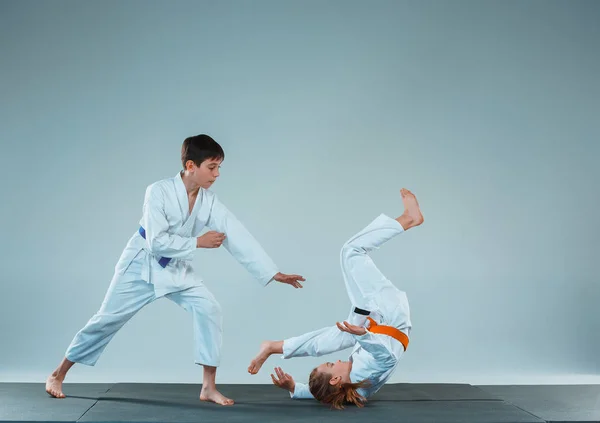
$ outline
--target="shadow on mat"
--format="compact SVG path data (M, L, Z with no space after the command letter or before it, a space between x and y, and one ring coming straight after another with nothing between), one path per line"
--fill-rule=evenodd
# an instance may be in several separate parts
M258 407L258 411L264 413L265 409L278 410L276 409L288 410L291 408L301 408L322 409L329 412L329 408L320 404L315 401L294 401L285 399L283 400L270 400L246 402L242 400L237 400L233 406L222 406L213 403L196 400L198 402L190 403L166 400L155 400L136 398L117 397L105 396L101 398L71 395L67 398L72 398L94 400L98 402L107 401L111 401L121 403L175 407L182 409L194 409L210 407L216 409L235 410L236 406L244 406L245 409ZM353 409L356 407L347 407Z
M130 398L118 397L104 396L100 398L88 397L71 395L67 398L73 398L95 400L98 402L107 401L111 401L123 403L128 403L146 405L171 406L175 406L179 408L196 408L203 405L209 405L209 403L202 402L198 399L198 404L191 404L183 402L179 402L166 400L154 400L146 399Z

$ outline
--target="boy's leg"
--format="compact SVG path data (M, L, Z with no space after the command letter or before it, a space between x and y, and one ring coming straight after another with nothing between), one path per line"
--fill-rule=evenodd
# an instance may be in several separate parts
M69 370L75 363L79 363L91 366L95 364L110 341L120 328L143 307L155 299L153 286L143 281L138 280L128 281L121 275L115 275L108 289L100 309L75 336L67 350L64 358L56 369L48 378L46 384L46 392L57 398L63 398L62 384Z
M58 398L65 398L65 395L62 391L62 384L67 374L70 369L75 363L69 360L65 357L58 366L47 379L45 388L47 393L53 397Z
M193 321L195 352L195 363L204 366L202 389L200 396L200 400L213 402L223 405L232 405L234 401L222 395L216 388L216 370L220 364L222 341L222 312L219 304L211 292L200 282L198 286L174 293L169 294L165 296L192 314Z

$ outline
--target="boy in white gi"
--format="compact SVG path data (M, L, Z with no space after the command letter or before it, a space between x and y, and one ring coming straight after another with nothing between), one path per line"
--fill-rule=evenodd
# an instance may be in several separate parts
M100 309L74 338L58 368L47 378L46 391L55 398L64 398L62 383L69 369L76 363L93 366L109 342L119 329L144 306L164 296L191 313L193 318L195 363L205 366L200 400L215 402L222 405L230 405L234 402L217 391L215 382L216 368L220 365L222 338L222 320L220 304L193 271L192 261L196 248L217 248L223 245L236 260L264 286L273 280L301 288L302 276L282 274L260 245L227 208L208 190L219 176L220 165L224 158L224 153L220 145L206 134L186 138L183 144L181 157L184 170L174 177L154 183L147 188L139 228L131 237L116 266L114 275ZM214 230L199 236L205 226Z
M405 293L394 286L379 270L368 255L369 251L376 249L395 236L413 227L420 225L424 221L416 197L408 190L402 188L401 193L406 212L394 219L382 214L343 245L341 252L341 266L346 288L353 308L347 321L299 336L280 341L263 341L258 355L251 363L248 370L251 374L256 374L270 354L283 354L283 358L311 356L316 357L353 347L349 361L326 362L315 368L310 375L308 385L297 383L279 367L275 368L277 376L271 375L274 384L289 391L292 398L314 398L337 409L343 408L345 404L351 403L362 406L368 398L378 391L391 376L408 345L411 326L408 300Z

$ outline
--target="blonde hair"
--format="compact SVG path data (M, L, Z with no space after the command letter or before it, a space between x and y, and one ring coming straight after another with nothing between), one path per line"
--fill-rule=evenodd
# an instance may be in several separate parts
M338 410L343 409L345 404L353 404L359 407L363 407L367 400L364 396L360 395L356 390L368 386L369 382L365 380L355 383L343 383L336 385L329 384L333 374L325 372L319 372L316 367L311 373L309 377L309 389L312 395L319 401L325 404L329 404L333 408Z

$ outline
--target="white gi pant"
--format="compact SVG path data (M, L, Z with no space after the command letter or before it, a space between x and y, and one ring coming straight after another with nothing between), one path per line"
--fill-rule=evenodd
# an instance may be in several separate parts
M370 316L379 324L392 326L409 335L412 327L408 300L405 292L399 289L383 275L369 256L369 252L379 248L386 242L404 231L400 223L382 213L366 227L347 241L342 247L340 256L341 268L348 295L352 304L348 322L355 325L366 326L366 316L354 312L356 307L370 312ZM316 357L342 350L356 345L357 341L353 335L341 331L334 326L284 340L283 353L284 358L311 356ZM380 337L382 342L390 343L396 348L395 341L389 337Z
M343 246L341 252L341 268L348 295L353 306L370 311L375 316L379 318L378 323L394 327L409 335L412 325L410 319L410 311L406 293L398 288L382 274L368 254L370 252L381 247L383 244L404 231L399 222L385 215L381 214L365 228L347 241Z
M139 279L140 271L138 264L136 260L123 275L116 271L100 309L75 336L67 350L65 355L67 359L73 362L93 366L115 334L142 308L157 299L153 285ZM192 314L194 338L194 359L196 364L218 367L220 363L222 340L222 314L221 307L208 288L198 281L196 286L181 291L165 294L166 297Z

